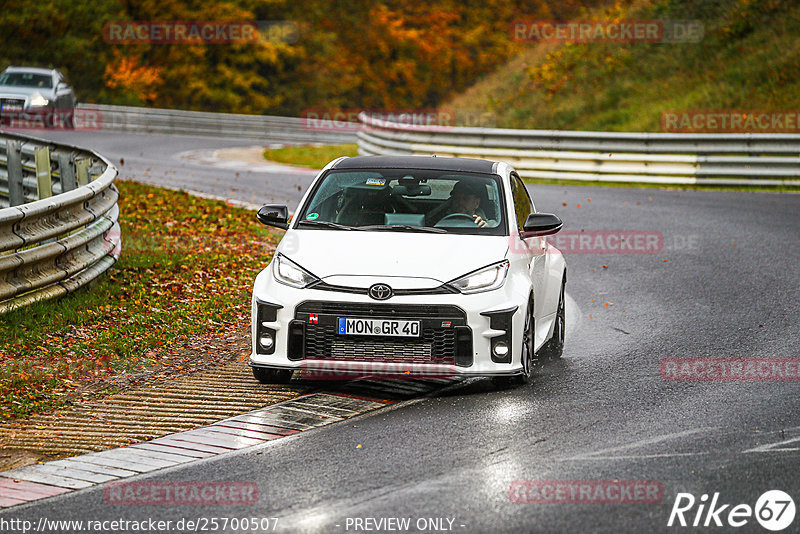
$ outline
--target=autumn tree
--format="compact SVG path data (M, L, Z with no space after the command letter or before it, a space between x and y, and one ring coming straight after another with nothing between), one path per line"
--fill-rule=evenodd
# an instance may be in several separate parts
M210 111L296 115L306 108L340 108L401 109L434 107L454 93L462 90L515 54L521 45L510 38L509 25L516 18L528 16L565 18L592 0L432 0L426 3L404 0L226 0L171 0L95 0L86 3L67 0L6 0L0 22L0 64L53 65L65 70L76 88L79 100ZM298 29L294 39L262 39L221 44L196 43L164 44L147 43L123 44L104 38L103 28L111 21L285 21Z

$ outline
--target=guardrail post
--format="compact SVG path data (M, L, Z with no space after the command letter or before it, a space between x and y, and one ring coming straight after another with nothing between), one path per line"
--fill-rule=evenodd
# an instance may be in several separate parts
M86 185L89 183L88 168L90 164L89 160L85 158L75 161L77 181L78 186Z
M51 164L48 146L35 147L35 163L37 182L38 198L41 199L52 197L52 187Z
M62 192L66 192L74 190L77 186L76 181L74 154L60 153L59 152L58 157L59 170Z
M102 166L95 164L93 164L89 167L88 172L88 179L89 181L93 181L95 179L95 175L99 175L102 174L103 170Z
M8 178L9 200L10 206L16 206L25 204L23 184L23 179L21 159L21 143L16 140L7 140L7 166Z

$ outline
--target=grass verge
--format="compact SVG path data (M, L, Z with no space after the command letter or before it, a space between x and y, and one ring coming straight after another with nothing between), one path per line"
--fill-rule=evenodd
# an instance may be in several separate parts
M497 127L596 131L663 132L662 117L664 112L735 110L747 111L796 110L800 107L800 40L797 35L800 19L800 4L790 0L757 1L749 0L642 0L634 2L605 2L578 18L585 19L626 21L639 20L694 20L702 23L703 35L699 41L679 43L609 42L534 42L522 53L443 106L457 113L477 109L492 112ZM786 131L797 132L796 126L787 126ZM756 128L753 132L770 133Z
M358 156L356 143L346 143L348 144L330 145L310 145L290 146L274 149L266 149L263 153L264 158L271 161L308 167L314 169L321 169L332 160L342 156Z
M162 189L131 182L118 182L123 249L120 261L93 287L56 301L41 302L5 315L0 326L0 420L10 420L70 403L77 398L112 392L135 377L155 373L179 373L203 366L214 360L214 352L202 349L247 324L253 279L269 260L280 235L258 224L252 212L217 201L198 198L181 192Z

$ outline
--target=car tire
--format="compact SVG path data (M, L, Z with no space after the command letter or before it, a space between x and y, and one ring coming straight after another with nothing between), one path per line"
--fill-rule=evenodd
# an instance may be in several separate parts
M287 384L291 379L293 374L293 370L272 369L253 367L252 369L255 379L264 384Z
M552 336L541 348L538 355L539 359L543 361L551 361L560 359L563 353L565 334L565 286L566 280L562 281L555 323Z
M526 314L525 323L523 334L521 351L523 367L523 371L517 375L507 376L493 377L493 382L497 385L503 387L508 387L518 385L523 385L531 381L535 362L534 344L533 319L533 299L530 300Z

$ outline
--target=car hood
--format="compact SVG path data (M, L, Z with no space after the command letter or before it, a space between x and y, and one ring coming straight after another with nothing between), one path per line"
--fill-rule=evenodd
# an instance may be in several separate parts
M51 89L27 87L0 85L0 96L4 96L27 97L32 95L37 92L41 94L46 98L53 93Z
M356 287L367 287L380 280L397 288L423 288L434 287L477 269L504 259L508 249L508 236L496 236L434 234L415 232L304 230L288 230L277 250L313 274L332 284Z

